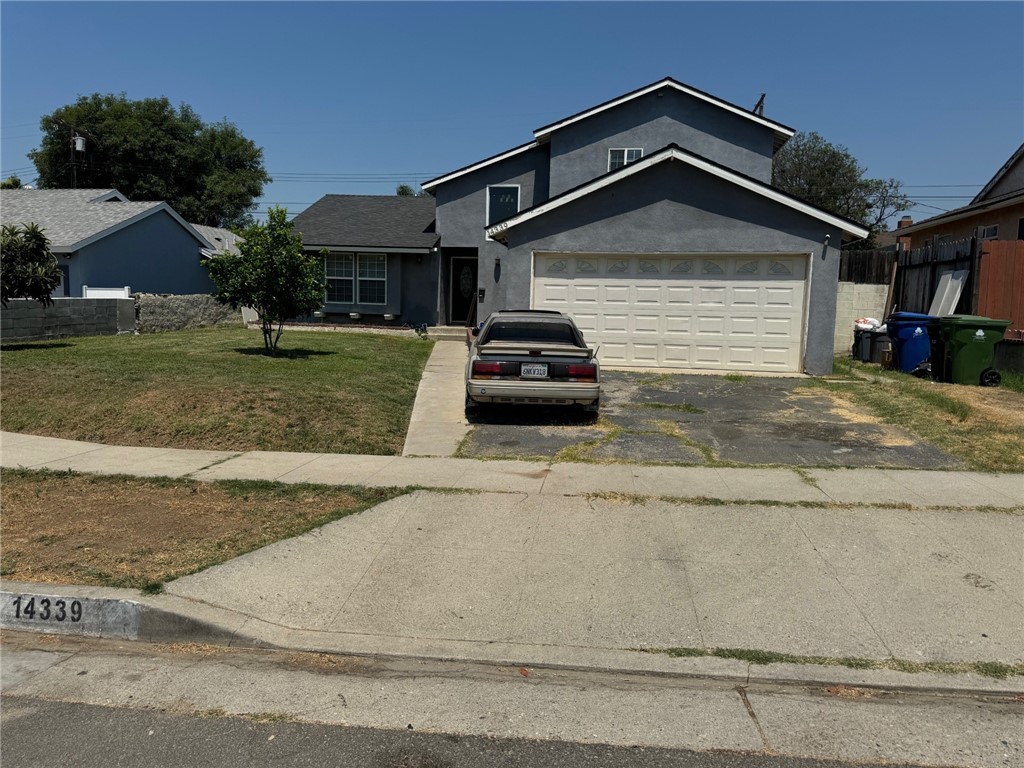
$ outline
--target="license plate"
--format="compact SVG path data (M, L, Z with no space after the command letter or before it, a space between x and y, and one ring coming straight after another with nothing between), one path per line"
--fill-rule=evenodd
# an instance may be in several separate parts
M548 364L527 364L523 363L521 367L521 378L547 378L548 374Z

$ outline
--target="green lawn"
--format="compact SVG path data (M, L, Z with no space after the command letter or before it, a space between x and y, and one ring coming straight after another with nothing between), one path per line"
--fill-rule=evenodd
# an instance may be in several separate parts
M259 332L237 328L216 328L160 334L92 337L4 345L0 353L2 426L4 430L122 445L241 450L264 450L383 454L400 453L421 374L432 347L431 341L399 336L286 330L277 357L264 356Z

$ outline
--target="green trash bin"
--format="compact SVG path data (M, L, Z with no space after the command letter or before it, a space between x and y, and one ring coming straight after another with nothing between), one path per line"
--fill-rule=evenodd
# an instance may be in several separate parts
M992 368L996 344L1001 340L1010 321L967 315L953 315L940 318L939 324L945 355L943 370L946 380L953 383L970 385L997 386L1001 380L1000 374Z

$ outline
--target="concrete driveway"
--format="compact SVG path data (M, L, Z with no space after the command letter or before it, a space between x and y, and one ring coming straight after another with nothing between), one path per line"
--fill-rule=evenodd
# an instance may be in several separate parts
M867 412L836 403L828 394L808 386L805 378L605 372L601 418L593 424L583 416L550 409L503 408L486 411L472 422L473 429L460 448L460 455L470 457L533 457L697 464L719 461L743 464L962 469L962 462L902 430L882 423Z

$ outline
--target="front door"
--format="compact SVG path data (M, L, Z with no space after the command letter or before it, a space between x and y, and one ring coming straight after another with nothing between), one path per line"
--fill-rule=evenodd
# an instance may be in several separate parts
M450 305L449 321L450 325L464 324L469 317L473 307L477 288L477 259L472 257L453 257L451 262L450 281Z

